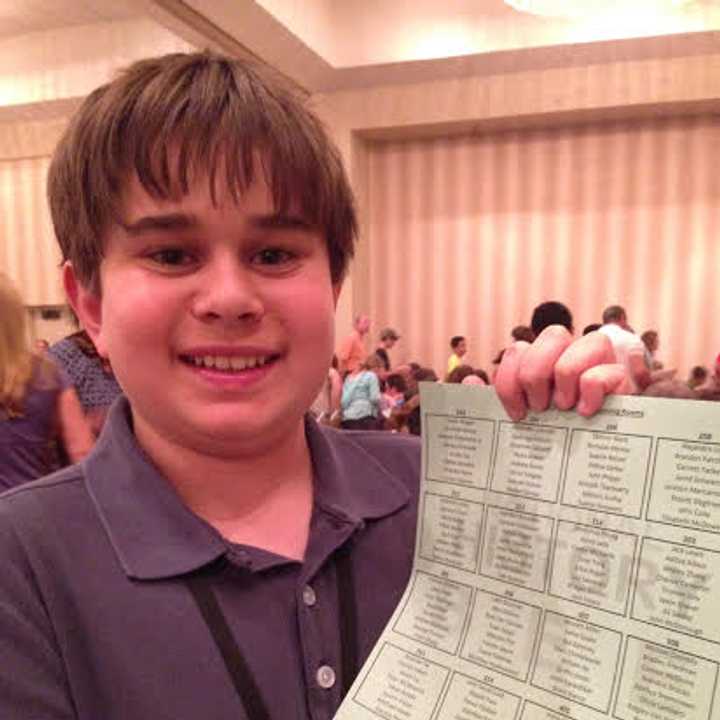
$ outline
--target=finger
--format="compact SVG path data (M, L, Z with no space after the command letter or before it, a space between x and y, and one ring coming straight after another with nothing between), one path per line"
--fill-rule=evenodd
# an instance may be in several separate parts
M607 336L598 332L593 332L577 340L568 347L556 364L554 381L555 389L553 400L558 409L566 410L571 408L577 403L580 389L580 379L586 371L595 366L615 363L615 357L611 342Z
M494 383L496 391L508 414L515 421L523 419L527 412L527 401L523 390L518 380L518 374L522 358L531 346L527 342L519 341L508 347L505 351L500 365L497 371Z
M572 336L565 327L558 325L545 328L523 356L519 370L519 382L525 393L529 407L534 411L541 411L547 409L550 403L554 378L554 369L557 362L572 341Z
M577 406L578 414L588 417L596 413L602 406L607 395L614 394L632 394L633 389L624 364L617 364L598 365L589 369L581 376L579 385L580 389L580 399Z

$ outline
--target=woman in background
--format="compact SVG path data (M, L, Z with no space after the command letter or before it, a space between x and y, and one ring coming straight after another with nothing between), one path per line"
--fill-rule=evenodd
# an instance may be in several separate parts
M7 278L0 273L0 491L43 476L55 469L56 456L52 442L59 438L71 462L77 462L88 453L93 443L93 436L85 419L77 396L52 361L33 352L28 341L25 309L20 296Z

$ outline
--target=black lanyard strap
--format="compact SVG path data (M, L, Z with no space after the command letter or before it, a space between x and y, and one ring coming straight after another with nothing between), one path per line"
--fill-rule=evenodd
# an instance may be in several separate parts
M351 562L351 552L353 545L351 540L336 552L336 566L339 606L342 678L342 694L344 698L347 694L359 670L357 638L357 600Z
M185 582L204 620L210 631L231 679L248 717L252 720L270 720L270 715L248 666L220 608L212 588L212 577L203 573L186 577Z
M255 680L222 612L213 589L214 573L203 571L184 577L184 583L188 588L202 616L221 655L225 666L248 717L252 720L272 720ZM342 696L347 694L358 672L357 617L357 601L350 557L353 542L348 542L335 554L338 593L341 655Z

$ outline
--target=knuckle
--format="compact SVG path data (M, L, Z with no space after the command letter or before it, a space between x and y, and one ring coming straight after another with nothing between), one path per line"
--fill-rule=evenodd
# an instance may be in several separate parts
M561 357L556 364L554 372L556 382L566 384L573 382L577 379L578 374L570 358Z
M538 372L537 369L530 367L521 367L518 373L518 381L521 387L527 392L533 393L532 392L542 389L547 382L549 378Z
M551 325L546 328L542 333L542 335L549 339L558 340L565 340L571 338L569 331L564 326L560 325Z

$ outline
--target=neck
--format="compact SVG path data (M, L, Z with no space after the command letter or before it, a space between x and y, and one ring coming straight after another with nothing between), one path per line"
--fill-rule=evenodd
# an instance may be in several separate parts
M230 541L257 547L294 559L302 559L307 542L313 497L312 465L302 420L294 432L265 450L253 453L239 453L233 456L213 454L161 438L136 417L135 430L140 444L186 505Z

